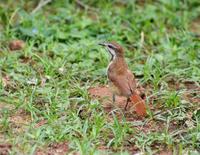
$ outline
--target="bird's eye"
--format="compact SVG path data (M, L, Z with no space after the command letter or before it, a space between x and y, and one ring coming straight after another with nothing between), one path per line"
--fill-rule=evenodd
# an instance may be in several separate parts
M109 48L113 48L113 46L109 45L108 46Z

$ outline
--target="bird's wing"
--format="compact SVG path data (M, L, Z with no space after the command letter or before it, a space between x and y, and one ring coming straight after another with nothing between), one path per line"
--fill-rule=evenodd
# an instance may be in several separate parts
M123 74L115 76L117 75L113 74L108 74L108 77L111 82L118 88L121 93L121 95L126 96L130 96L136 88L136 84L135 79L132 73L128 70L126 70L128 71L123 73Z
M127 76L126 74L127 78L127 79L129 87L129 88L132 92L135 91L136 87L137 89L137 82L134 76L130 70L127 70Z

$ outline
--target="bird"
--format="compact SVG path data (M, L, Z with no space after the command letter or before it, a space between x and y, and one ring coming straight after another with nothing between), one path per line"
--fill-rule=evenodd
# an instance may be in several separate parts
M137 85L137 82L133 74L128 68L128 66L125 60L124 54L124 50L122 46L115 42L102 42L104 43L99 43L99 45L104 46L107 50L111 56L109 66L108 64L107 71L108 85L110 89L113 94L112 99L113 103L115 103L115 97L116 95L121 96L123 96L127 98L126 104L124 108L126 111L129 102L131 102L134 104L135 110L138 116L146 116L147 112L146 113L146 108L145 101L141 98L144 97L144 93L140 91L143 89L142 87Z

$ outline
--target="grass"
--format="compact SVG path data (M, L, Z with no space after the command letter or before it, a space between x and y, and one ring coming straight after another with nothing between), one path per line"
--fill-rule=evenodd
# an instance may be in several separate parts
M84 154L97 154L108 153L127 154L140 151L153 154L162 150L170 150L175 154L181 154L186 151L197 155L200 150L200 113L199 108L200 98L199 94L200 72L200 41L198 36L200 32L200 0L168 0L126 1L112 0L93 1L83 0L84 7L74 1L63 0L53 1L35 13L31 13L37 5L37 1L16 0L14 4L11 0L1 0L0 5L0 105L0 143L13 145L8 154L33 154L40 150L45 150L50 144L55 143L68 142L68 152ZM109 59L106 52L97 45L100 41L114 40L123 45L126 51L126 59L131 69L139 79L141 83L147 87L150 95L155 96L148 117L143 121L147 122L153 120L156 124L154 131L147 127L146 132L138 129L143 122L130 121L121 113L122 118L117 117L115 110L108 114L103 108L101 102L90 98L87 89L94 86L107 84L106 69ZM14 39L24 40L26 45L24 49L17 51L10 51L7 44ZM45 123L37 127L38 123L45 120Z

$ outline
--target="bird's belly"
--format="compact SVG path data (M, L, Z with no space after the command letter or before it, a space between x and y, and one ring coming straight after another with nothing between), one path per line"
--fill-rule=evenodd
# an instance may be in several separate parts
M112 93L116 95L121 96L121 93L119 89L118 90L118 86L117 88L111 81L108 82L109 88L112 92Z

